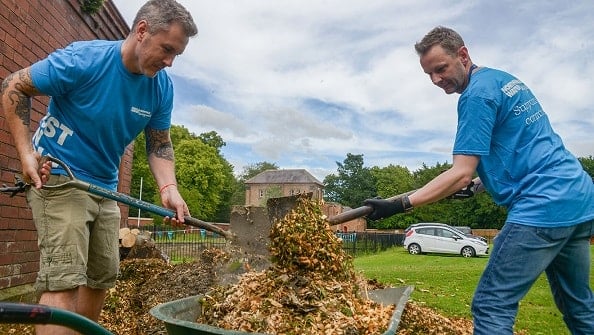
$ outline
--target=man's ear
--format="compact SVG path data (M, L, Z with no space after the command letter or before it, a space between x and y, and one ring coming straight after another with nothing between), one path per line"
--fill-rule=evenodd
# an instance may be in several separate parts
M464 46L463 46L458 49L458 56L460 59L463 65L466 66L470 60L468 49Z
M148 25L146 21L145 20L141 20L136 24L135 29L135 33L138 41L140 41L144 38L147 33L148 35Z

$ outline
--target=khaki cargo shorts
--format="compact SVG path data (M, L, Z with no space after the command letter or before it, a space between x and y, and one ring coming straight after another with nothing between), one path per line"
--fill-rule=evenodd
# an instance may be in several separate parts
M27 200L32 210L33 218L38 234L38 243L40 251L40 268L35 286L39 291L59 291L71 289L82 285L97 289L107 289L115 286L116 278L119 268L119 247L118 236L120 220L120 211L116 201L107 199L70 187L56 190L40 190L32 188L27 191ZM60 184L68 180L65 176L51 175L47 185Z

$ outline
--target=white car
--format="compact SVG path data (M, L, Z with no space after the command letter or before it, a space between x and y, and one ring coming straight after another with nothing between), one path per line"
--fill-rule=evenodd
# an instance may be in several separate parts
M408 250L409 253L414 255L424 253L436 253L459 254L465 257L472 257L484 255L488 255L489 245L480 239L469 237L458 230L448 225L439 223L421 223L412 225L405 230L404 248Z

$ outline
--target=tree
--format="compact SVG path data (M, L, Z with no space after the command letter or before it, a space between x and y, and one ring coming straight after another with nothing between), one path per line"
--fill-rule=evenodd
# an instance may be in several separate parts
M583 169L593 178L594 181L594 157L592 156L587 156L589 157L584 157L578 158L578 159L582 165Z
M326 200L336 202L346 206L355 208L361 206L363 201L368 198L377 196L376 182L374 177L369 168L364 167L363 155L356 155L348 153L343 163L336 162L337 166L338 175L330 174L324 179L325 191L325 196Z
M450 223L456 225L460 224L454 224L457 216L456 211L453 211L447 200L441 200L441 201L416 208L413 212L414 217L417 222L433 222ZM421 167L413 173L414 183L414 188L419 189L443 172L452 166L446 162L442 163L437 162L435 166L429 166L423 163ZM462 209L464 212L466 209Z
M214 222L229 222L231 209L232 205L237 204L233 202L233 196L236 192L238 185L237 181L233 173L233 166L221 157L221 163L223 164L222 171L224 176L223 187L220 194L220 200L219 205L213 218Z
M222 171L225 177L224 180L224 184L220 194L220 202L215 214L213 220L217 222L229 222L230 216L230 212L232 205L237 204L233 202L233 196L237 191L239 184L233 174L233 166L224 159L220 153L220 149L226 145L226 143L219 134L214 131L203 133L201 133L198 137L203 143L215 149L218 155L221 156L224 165Z
M472 199L477 205L474 211L473 216L476 225L468 225L474 228L497 229L501 229L503 226L507 217L507 211L505 207L499 206L494 202L490 195L485 192L477 195Z
M209 221L222 218L226 214L228 219L229 205L228 200L235 184L235 179L232 172L233 168L219 153L220 145L224 145L224 141L213 131L201 137L189 132L185 127L172 125L170 131L176 162L176 175L178 182L178 188L189 206L191 215ZM142 178L142 199L149 202L160 205L160 197L156 183L150 171L146 156L146 146L144 133L141 133L135 141L132 172L131 196L139 198L140 194L140 183ZM156 222L160 222L160 218L156 218ZM204 143L203 137L208 143ZM145 217L149 213L143 213Z
M441 163L437 162L435 166L430 167L423 163L421 168L417 170L413 173L415 181L415 189L422 187L440 174L452 167L448 162Z
M222 147L226 146L226 143L219 134L214 131L211 131L206 133L202 133L197 137L205 144L210 146L214 148L219 152Z
M390 164L389 166L381 168L373 167L370 170L376 181L376 187L378 195L383 198L387 198L410 191L414 189L414 180L413 175L408 168Z
M225 172L227 166L214 148L205 144L200 140L183 140L176 145L175 153L176 157L176 174L180 193L186 201L192 216L206 220L213 220L217 211L219 204L221 204L221 194L227 182Z

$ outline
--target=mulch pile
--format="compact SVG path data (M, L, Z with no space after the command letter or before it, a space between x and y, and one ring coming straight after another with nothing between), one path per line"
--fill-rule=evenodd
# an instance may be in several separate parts
M385 306L368 299L365 294L370 288L365 279L355 273L350 256L344 252L341 243L330 229L317 202L306 199L300 199L296 207L282 219L274 223L270 233L270 253L272 266L262 272L250 272L243 274L237 284L217 287L202 300L203 313L198 323L214 325L220 328L252 333L281 334L308 334L312 335L333 334L365 335L382 334L387 329L394 310L394 305Z

